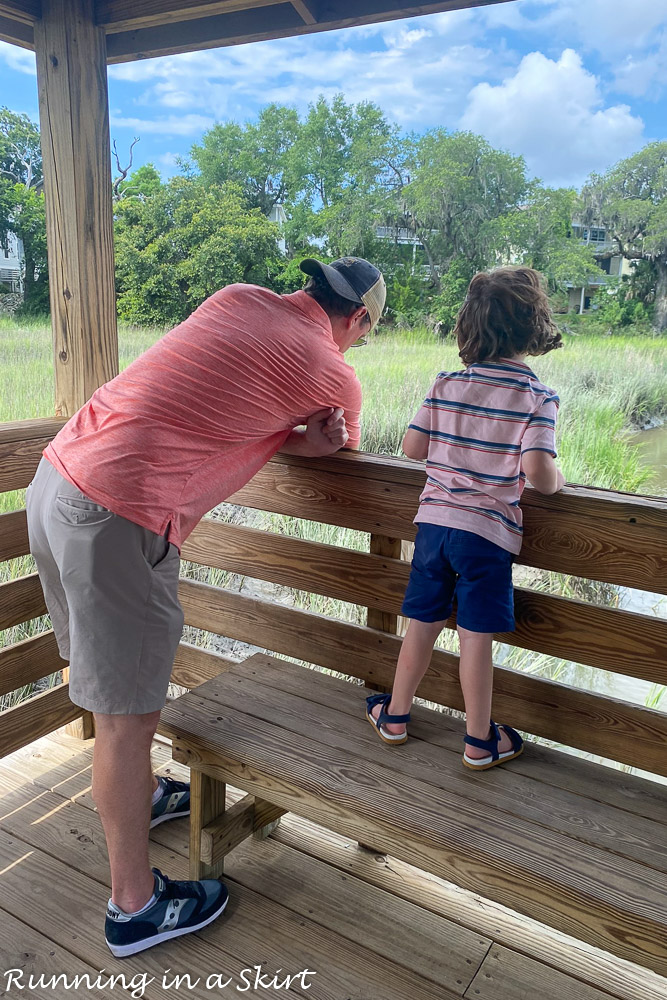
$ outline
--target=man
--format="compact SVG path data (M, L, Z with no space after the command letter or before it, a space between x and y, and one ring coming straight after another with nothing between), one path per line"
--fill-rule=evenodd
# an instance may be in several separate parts
M226 906L227 890L217 879L176 883L148 865L149 826L189 813L189 785L151 774L150 749L166 694L184 618L177 597L180 545L204 514L242 487L278 451L312 457L359 445L361 389L353 369L344 361L343 353L376 325L385 304L385 284L379 269L360 258L344 258L327 265L309 258L300 267L310 278L304 290L283 297L258 286L235 284L218 291L113 380L100 388L49 444L26 497L30 541L62 657L70 662L70 698L95 714L93 794L106 835L113 884L104 927L108 946L117 958L132 954L172 937L195 931L214 920Z

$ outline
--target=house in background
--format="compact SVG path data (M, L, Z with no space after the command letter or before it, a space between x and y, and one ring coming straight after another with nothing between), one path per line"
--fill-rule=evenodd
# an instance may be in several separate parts
M590 308L593 295L608 283L610 278L617 278L632 274L632 262L623 257L620 253L614 253L617 248L616 243L602 226L586 226L576 219L572 224L573 237L592 248L601 272L599 277L590 278L586 286L578 286L568 282L568 311L582 313Z
M0 292L22 292L23 286L24 253L22 241L13 233L9 231L5 245L0 242Z

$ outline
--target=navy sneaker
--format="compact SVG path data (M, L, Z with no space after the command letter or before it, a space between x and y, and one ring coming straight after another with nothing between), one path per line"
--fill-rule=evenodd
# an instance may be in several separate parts
M228 892L225 886L215 878L198 881L183 881L169 880L158 868L153 868L155 883L154 893L157 898L148 908L134 915L127 915L109 899L105 923L105 936L108 947L114 956L120 958L135 954L167 940L199 930L209 924L222 913L228 903Z
M182 782L166 776L158 775L157 779L163 790L162 796L151 808L150 829L165 821L188 815L190 811L190 783Z

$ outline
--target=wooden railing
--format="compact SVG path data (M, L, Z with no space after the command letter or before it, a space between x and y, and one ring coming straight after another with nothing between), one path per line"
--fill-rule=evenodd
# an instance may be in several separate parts
M401 558L401 543L415 538L413 520L424 473L417 463L365 454L345 454L333 458L304 460L279 455L229 502L370 533L368 553L205 518L186 542L182 553L184 560L367 607L369 624L362 626L190 580L181 580L180 593L186 624L356 677L381 688L390 685L400 644L396 625L410 564ZM520 564L662 594L667 593L667 500L573 487L551 498L526 490L523 501L525 537ZM667 775L667 713L498 666L495 684L495 714L530 734L661 775ZM506 643L604 671L611 671L660 685L667 685L667 622L662 619L518 587L516 594L517 631L497 637ZM0 714L0 756L81 715L69 701L65 683ZM55 421L33 421L0 427L0 491L23 489L32 477L42 449L61 424ZM62 667L50 631L0 650L0 694L47 675ZM32 574L0 585L0 629L38 617L45 611L38 578ZM463 708L454 654L438 649L418 695L458 710ZM225 659L182 643L172 673L172 681L190 688L224 669ZM28 553L25 511L0 515L0 561Z

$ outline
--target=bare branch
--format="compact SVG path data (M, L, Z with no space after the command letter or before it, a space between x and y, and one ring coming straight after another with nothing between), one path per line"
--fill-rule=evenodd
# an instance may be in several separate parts
M119 174L115 179L113 183L113 198L114 202L120 200L124 193L120 190L120 186L127 176L132 166L133 160L133 150L135 145L140 141L140 137L134 137L129 150L129 161L126 167L122 167L119 156L115 138L113 141L112 147L114 156Z

